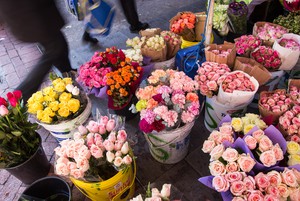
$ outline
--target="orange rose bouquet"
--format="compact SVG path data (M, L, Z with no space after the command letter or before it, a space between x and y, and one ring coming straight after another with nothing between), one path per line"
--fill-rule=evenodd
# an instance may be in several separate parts
M128 64L124 62L125 63L121 63L122 67L115 71L113 71L107 74L107 82L108 90L107 88L108 100L108 107L112 109L119 109L125 107L131 100L132 96L135 92L141 80L142 76L142 67L141 67L136 63Z

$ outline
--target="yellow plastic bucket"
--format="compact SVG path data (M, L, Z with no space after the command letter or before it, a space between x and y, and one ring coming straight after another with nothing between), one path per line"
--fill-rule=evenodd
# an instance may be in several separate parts
M185 40L181 37L181 41L182 41L181 45L181 49L182 49L192 46L196 45L200 42L199 41L193 42ZM212 33L210 43L213 43L214 39L214 37Z
M70 178L76 187L86 196L93 201L126 201L133 197L135 189L136 166L135 160L133 158L133 163L132 165L117 173L116 175L109 179L101 182L86 182L72 178Z

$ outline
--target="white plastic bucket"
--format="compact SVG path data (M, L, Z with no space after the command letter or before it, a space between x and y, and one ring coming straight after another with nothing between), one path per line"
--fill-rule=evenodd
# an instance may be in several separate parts
M190 122L192 123L188 123L181 127L173 130L167 131L155 132L148 134L144 133L146 139L148 143L150 152L154 159L161 163L168 164L174 164L180 161L187 155L190 139L190 135L189 135L191 130L194 125L194 122Z
M87 97L88 102L86 107L84 110L80 115L73 119L68 121L64 121L58 124L52 124L54 125L49 124L45 124L40 122L36 122L42 126L52 134L59 142L73 137L73 134L76 128L80 125L84 123L89 117L91 113L92 105L90 99Z
M272 91L278 88L278 85L282 77L284 76L285 72L286 71L281 70L280 71L270 72L271 73L271 77L269 81L265 84L259 87L259 88L256 94L255 95L253 101L248 105L252 108L258 108L258 104L259 96L260 92L265 91Z
M246 111L247 107L250 102L249 102L245 104L234 107L229 107L218 102L215 96L214 96L211 98L206 97L205 110L204 123L206 128L211 132L218 127L219 124L222 119L227 115L233 115L237 113L240 114L244 114Z

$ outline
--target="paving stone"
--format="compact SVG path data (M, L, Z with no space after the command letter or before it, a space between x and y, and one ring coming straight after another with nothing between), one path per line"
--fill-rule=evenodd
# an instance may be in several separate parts
M46 155L48 156L52 156L53 153L55 148L59 145L58 144L57 142L46 142L48 143L43 143L43 147Z
M14 197L13 201L18 201L23 192L25 191L26 187L22 187L22 186L18 189L18 193L17 191L15 198Z
M33 51L26 54L20 55L21 59L23 63L27 63L35 60L41 57L41 52L40 54L39 50L36 49L34 50Z
M6 183L10 175L11 174L7 171L3 169L0 169L0 184L2 185Z
M7 74L6 77L6 81L9 87L13 87L19 84L20 82L19 78L16 73L9 73L11 74Z
M8 55L2 55L4 56L0 56L0 64L3 65L7 64L11 62L11 60Z
M11 58L19 56L16 50L14 49L10 50L7 51L10 58Z
M14 57L16 58L12 58L11 61L15 67L19 67L18 68L23 66L24 65L20 58L18 57Z
M14 45L10 42L9 43L5 43L4 45L7 51L12 50L14 49Z
M29 73L28 69L27 69L23 67L19 68L18 69L16 72L21 81L23 81L28 73Z
M2 75L6 75L10 73L16 72L14 67L13 64L9 63L5 65L4 64L1 68L0 66L1 72Z
M18 189L19 189L22 183L22 182L12 175L8 178L7 182L1 191L0 198L0 200L6 201L11 200L13 200L16 194L17 190Z
M4 77L4 76L1 75L0 78L1 82L0 80L0 90L2 90L2 91L8 88L8 86L7 82Z

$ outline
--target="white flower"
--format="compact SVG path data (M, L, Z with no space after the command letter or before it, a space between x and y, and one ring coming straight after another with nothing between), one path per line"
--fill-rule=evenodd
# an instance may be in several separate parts
M78 87L76 85L72 90L72 94L75 96L79 95L80 91Z
M131 199L130 201L143 201L143 199L141 195L139 195L136 197Z
M121 150L122 154L124 154L124 155L128 153L129 151L129 147L128 142L125 142L122 147Z
M67 84L66 86L66 90L71 93L74 87L72 84Z
M170 196L171 184L164 184L161 191L161 195L164 197L169 197Z
M114 164L116 167L120 167L123 161L121 157L116 157L114 160Z
M107 161L111 163L114 159L115 157L114 153L110 151L109 151L107 152L106 153L106 157Z

